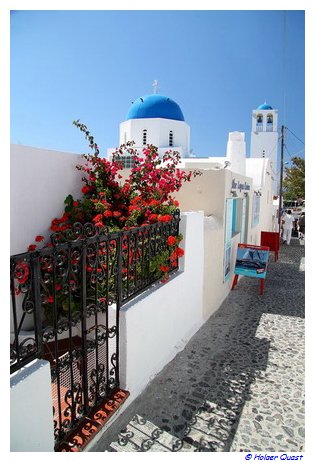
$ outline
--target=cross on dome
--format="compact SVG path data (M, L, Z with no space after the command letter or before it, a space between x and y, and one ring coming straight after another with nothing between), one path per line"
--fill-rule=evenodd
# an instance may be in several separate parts
M157 94L158 92L158 85L159 87L158 82L159 81L155 80L154 81L152 85L154 89L154 94Z

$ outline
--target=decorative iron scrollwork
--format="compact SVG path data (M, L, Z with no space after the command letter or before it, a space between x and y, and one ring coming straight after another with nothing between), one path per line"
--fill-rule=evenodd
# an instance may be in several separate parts
M62 439L90 406L107 396L112 396L119 383L119 363L118 350L119 340L118 315L122 305L160 279L161 272L156 271L160 253L171 252L167 243L168 236L177 236L180 212L176 210L171 221L113 233L109 233L107 227L100 228L90 223L85 224L75 223L71 228L51 234L51 244L41 250L11 257L11 286L13 318L13 328L10 355L11 370L16 370L39 353L37 348L43 348L43 357L49 357L54 394L58 394L58 406L54 401L54 425L57 442ZM25 318L30 315L34 317L34 335L27 338L19 336ZM160 433L158 429L143 444L143 450L147 450ZM106 403L109 408L117 406L113 400ZM115 304L116 313L110 313L110 307ZM112 314L116 320L113 324Z

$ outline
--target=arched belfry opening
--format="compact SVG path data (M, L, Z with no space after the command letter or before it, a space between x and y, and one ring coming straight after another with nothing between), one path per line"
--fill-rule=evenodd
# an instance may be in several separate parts
M267 114L266 127L266 131L273 131L273 115L271 114Z
M261 114L257 114L256 123L256 131L259 132L263 131L263 115Z

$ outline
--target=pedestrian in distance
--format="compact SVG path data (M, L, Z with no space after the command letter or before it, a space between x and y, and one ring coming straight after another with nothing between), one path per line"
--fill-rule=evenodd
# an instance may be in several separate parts
M289 245L290 245L291 238L294 220L295 220L292 214L292 212L291 210L287 210L286 216L282 217L283 231L283 243Z
M303 240L305 235L305 212L302 212L298 221L298 225L299 237L302 241Z

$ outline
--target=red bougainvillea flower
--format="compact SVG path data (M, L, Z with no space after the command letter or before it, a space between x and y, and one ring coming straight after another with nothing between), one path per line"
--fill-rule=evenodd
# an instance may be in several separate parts
M106 303L106 298L105 297L101 297L97 300L101 303Z
M108 218L113 216L113 214L110 210L106 210L103 214L105 217L109 217Z
M28 251L33 251L38 247L35 245L29 245L28 247Z
M169 236L167 240L167 244L170 246L171 246L175 245L177 241L175 237L173 236Z
M167 214L166 215L162 215L158 217L158 221L161 222L168 222L172 220L172 216Z
M86 186L83 186L81 190L83 194L87 194L90 190L91 188L89 186L85 185Z
M78 201L74 201L73 204L74 207L76 207L80 204L79 203Z
M184 254L184 250L182 248L178 247L176 250L177 257L182 257Z
M69 214L66 212L65 212L62 217L58 220L60 222L58 223L63 223L67 222L69 218Z
M15 276L20 284L24 284L28 279L30 271L29 266L27 263L23 262L18 262L15 269Z
M161 271L167 273L170 269L170 267L165 265L161 265L160 268Z
M121 212L117 211L114 211L113 214L114 217L119 218L121 216Z
M54 297L53 296L49 296L47 300L47 303L53 303L54 301Z
M35 237L35 241L37 242L40 242L44 240L44 236L39 235Z
M102 214L98 214L91 220L94 222L98 222L102 220L103 216Z
M62 288L61 284L56 284L55 287L56 291L60 291Z
M158 201L154 199L152 199L149 203L148 205L153 207L154 206L158 206L160 204L159 201Z
M158 215L156 214L150 214L148 217L149 222L152 223L157 221L158 219Z

